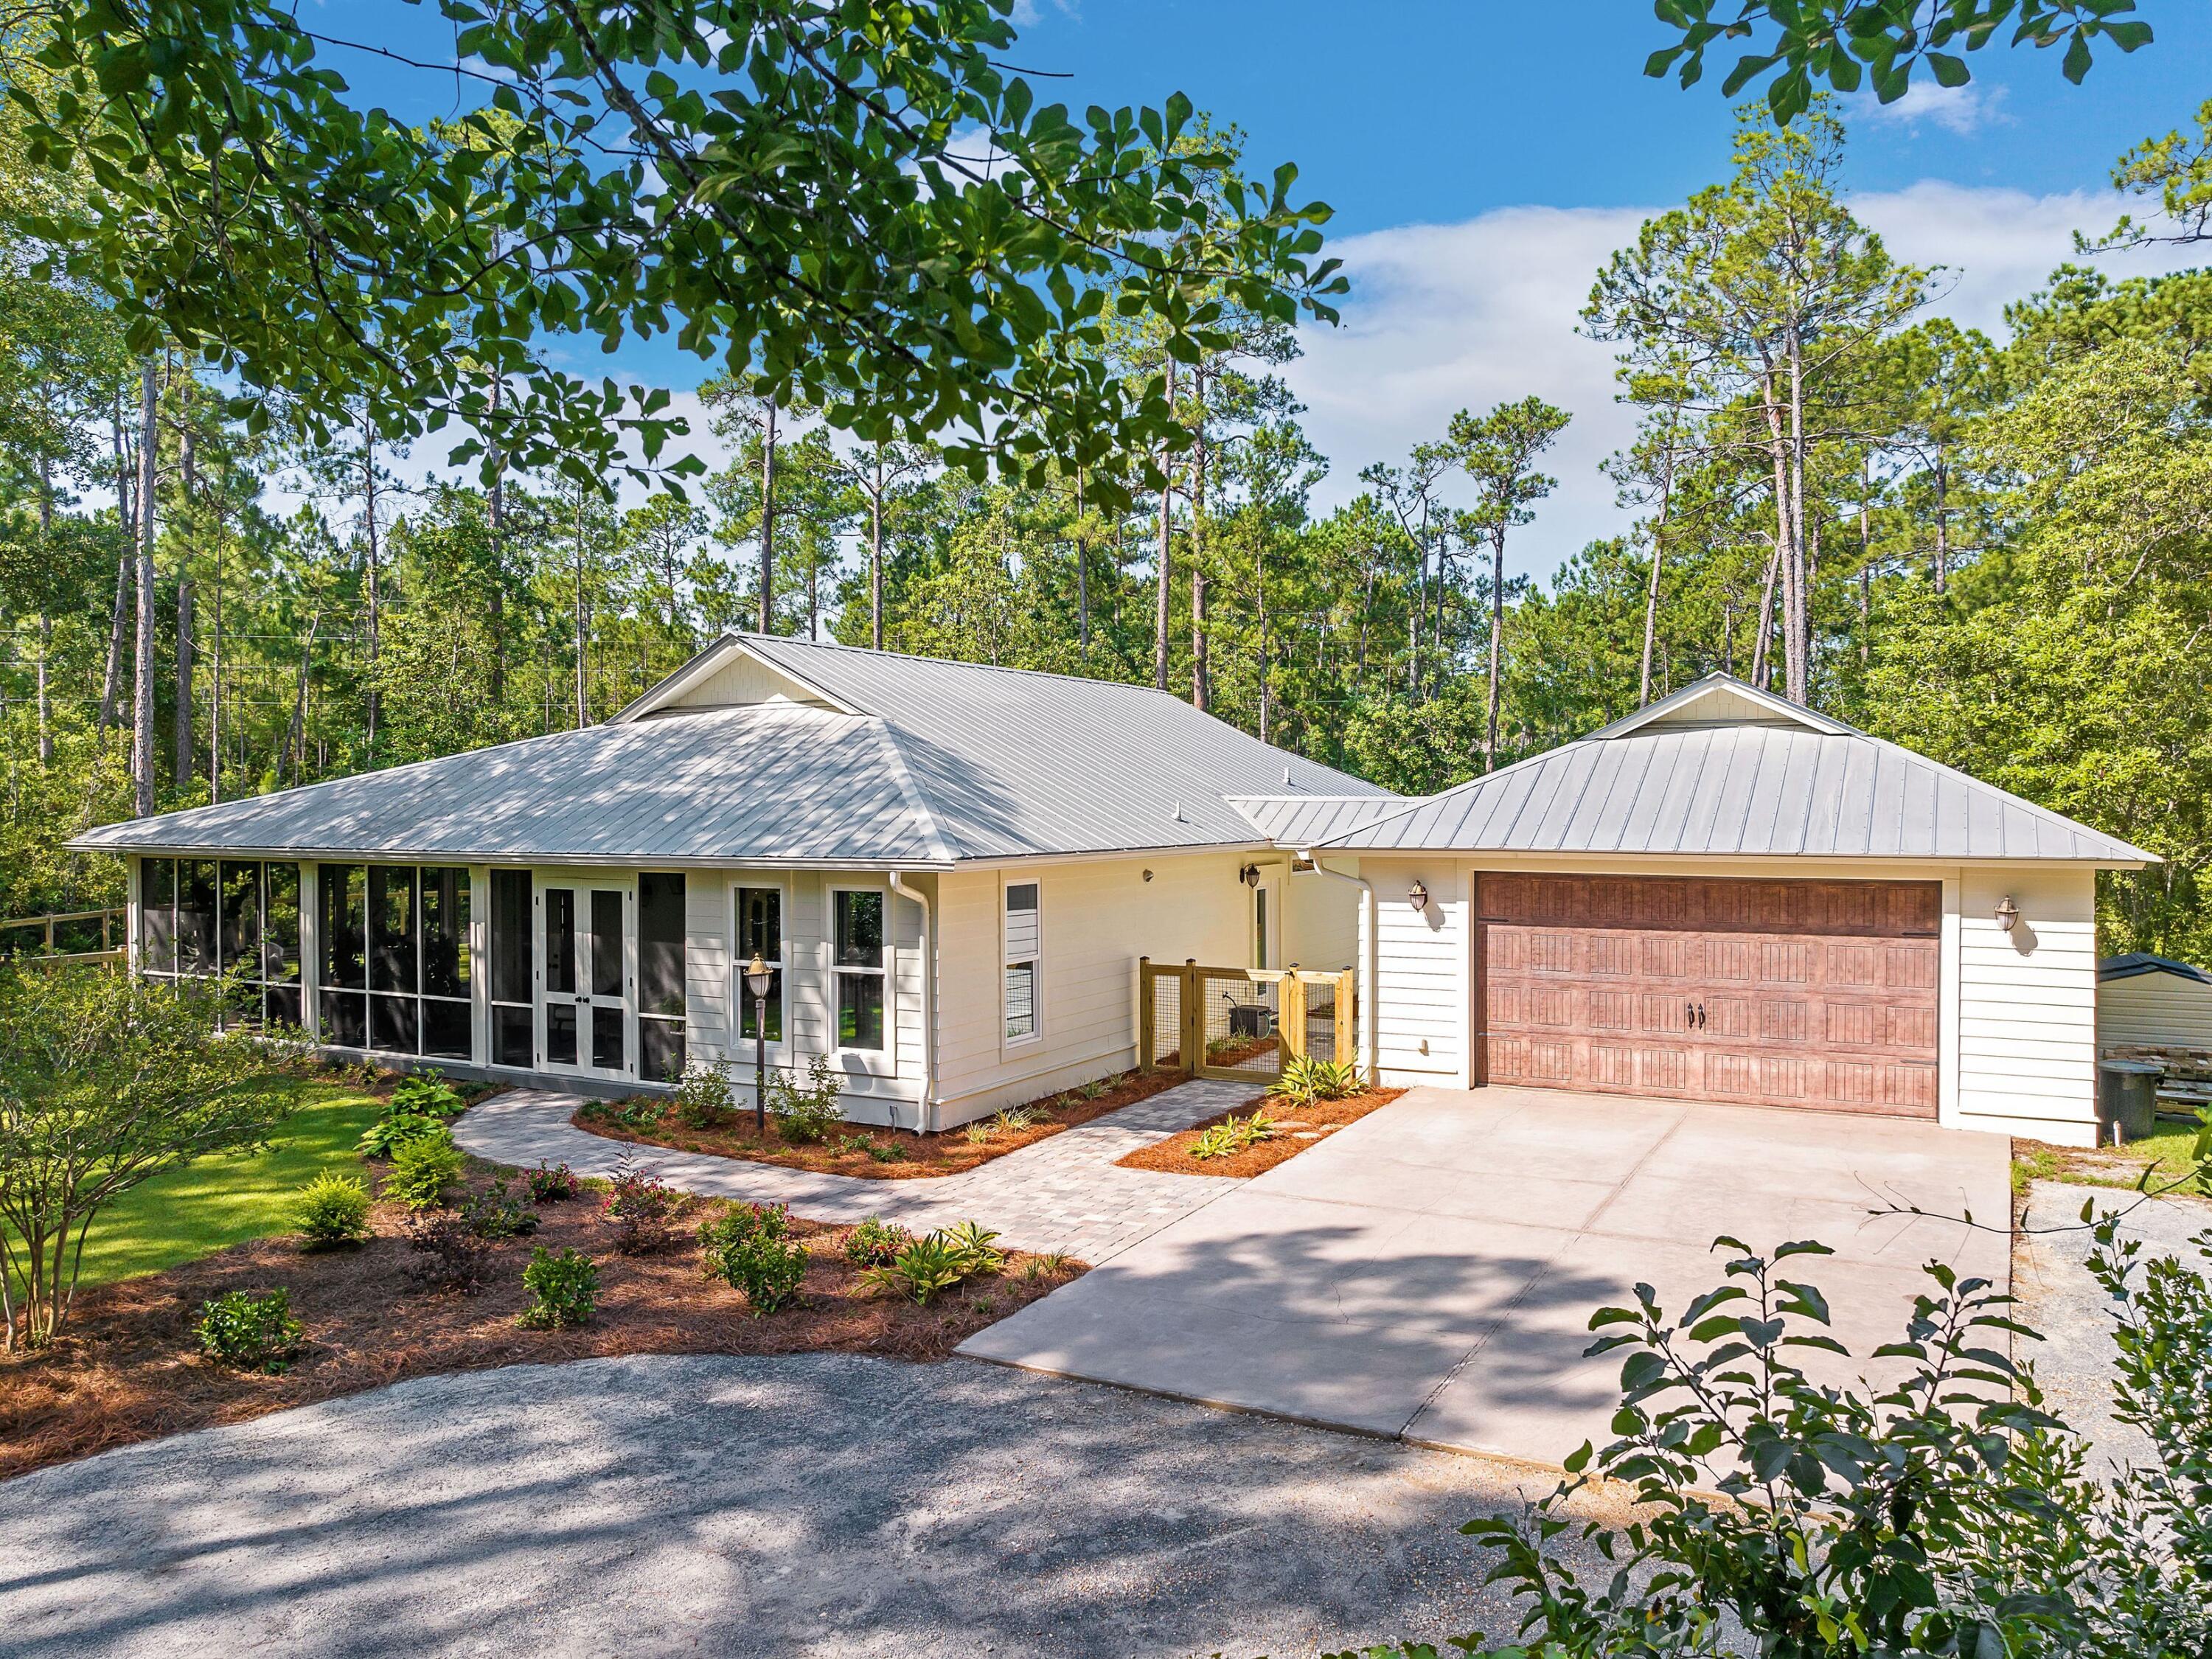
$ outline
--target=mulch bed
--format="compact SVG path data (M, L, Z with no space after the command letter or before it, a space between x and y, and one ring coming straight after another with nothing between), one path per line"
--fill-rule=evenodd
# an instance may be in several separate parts
M1378 1087L1344 1099L1295 1107L1263 1099L1215 1116L1117 1159L1120 1167L1198 1176L1248 1177L1278 1165L1342 1127L1401 1097L1404 1090ZM1219 1124L1231 1115L1247 1116L1257 1106L1283 1127L1274 1138L1211 1160L1193 1158L1189 1152L1206 1128Z
M1024 1128L998 1127L988 1118L988 1139L971 1141L963 1127L930 1133L855 1124L816 1145L783 1141L771 1116L765 1138L757 1135L750 1106L731 1121L711 1128L692 1128L678 1121L672 1102L638 1096L620 1101L588 1101L571 1116L574 1126L605 1138L821 1172L886 1180L940 1176L964 1171L1127 1105L1135 1103L1188 1079L1180 1072L1125 1073L1094 1099L1071 1091L1043 1097L1026 1108L1035 1119Z
M434 1373L637 1353L775 1354L839 1351L917 1361L942 1359L964 1338L1081 1273L1081 1263L1011 1252L1002 1273L959 1287L926 1308L866 1286L842 1252L849 1229L794 1220L790 1231L811 1249L801 1304L763 1318L750 1317L744 1294L702 1276L691 1231L726 1206L719 1200L687 1199L665 1249L650 1256L618 1255L594 1193L538 1206L536 1233L496 1243L475 1294L417 1290L409 1281L410 1249L397 1206L375 1206L373 1238L361 1247L308 1254L284 1237L252 1241L173 1269L82 1292L64 1338L45 1353L0 1356L0 1480L127 1443L262 1415ZM305 1330L305 1345L292 1370L278 1376L242 1374L199 1355L195 1330L202 1302L234 1289L265 1290L283 1285ZM598 1311L592 1324L566 1332L527 1330L515 1322L528 1300L520 1281L533 1246L587 1253L599 1267ZM472 1185L489 1184L482 1165Z

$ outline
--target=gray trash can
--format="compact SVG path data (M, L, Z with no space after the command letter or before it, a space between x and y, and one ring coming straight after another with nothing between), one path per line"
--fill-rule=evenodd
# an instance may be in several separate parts
M2099 1117L2101 1139L2118 1145L2148 1138L2155 1132L2157 1085L2164 1069L2155 1063L2109 1059L2100 1062Z

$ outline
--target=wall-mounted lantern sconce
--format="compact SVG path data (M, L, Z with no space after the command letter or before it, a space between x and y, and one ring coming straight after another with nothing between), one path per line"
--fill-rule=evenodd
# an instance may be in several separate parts
M1249 887L1255 888L1261 884L1261 875L1260 868L1254 863L1243 867L1239 873L1239 879Z
M1154 872L1150 867L1142 871L1142 879L1146 883L1151 883L1154 878Z
M2021 914L2013 897L2008 895L2000 899L1994 911L1995 921L2002 931L2010 934L2019 921Z
M1412 908L1418 913L1425 910L1431 896L1425 884L1417 878L1408 890L1407 898Z

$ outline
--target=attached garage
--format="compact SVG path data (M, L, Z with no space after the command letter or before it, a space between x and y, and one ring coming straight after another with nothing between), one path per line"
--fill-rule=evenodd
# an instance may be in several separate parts
M1483 872L1475 875L1474 939L1480 1081L1936 1117L1942 884L1938 883L1807 881Z
M2096 872L2153 862L2142 850L1840 722L1717 674L1585 738L1426 799L1376 806L1297 846L1302 859L1364 888L1361 1038L1368 1066L1392 1084L1549 1088L1916 1118L2087 1146L2094 1141L2097 1039Z

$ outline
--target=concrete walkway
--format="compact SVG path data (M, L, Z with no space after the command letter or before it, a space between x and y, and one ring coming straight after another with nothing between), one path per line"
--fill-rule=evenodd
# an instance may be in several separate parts
M1838 1336L1858 1355L1899 1337L1931 1256L2003 1284L2008 1277L2008 1142L1917 1122L1492 1086L1479 1091L1418 1089L1152 1236L1094 1272L971 1338L961 1351L977 1358L1455 1449L1556 1465L1587 1437L1603 1441L1618 1395L1619 1355L1586 1360L1589 1315L1599 1306L1632 1304L1636 1283L1651 1283L1670 1314L1723 1278L1711 1241L1729 1233L1759 1252L1794 1239L1820 1239L1836 1254L1793 1263L1791 1273L1828 1293ZM1893 1201L1930 1212L1870 1218L1869 1211ZM1937 1218L1970 1212L1993 1231Z
M617 1141L576 1127L569 1121L582 1097L551 1091L514 1090L480 1102L454 1124L455 1139L465 1150L486 1159L523 1167L566 1162L578 1175L604 1176L629 1152L674 1188L707 1196L787 1205L796 1216L850 1224L873 1216L924 1231L971 1218L999 1231L1010 1247L1040 1252L1059 1251L1095 1266L1244 1183L1229 1178L1120 1169L1115 1162L1130 1152L1249 1101L1255 1091L1249 1084L1193 1080L966 1171L940 1177L872 1180Z
M957 1361L924 1366L833 1354L784 1358L638 1357L447 1375L100 1455L0 1483L0 1659L168 1659L252 1653L367 1659L454 1656L759 1655L784 1659L1034 1659L1312 1653L1514 1626L1507 1597L1480 1584L1482 1554L1455 1529L1467 1518L1516 1511L1525 1491L1496 1465Z

